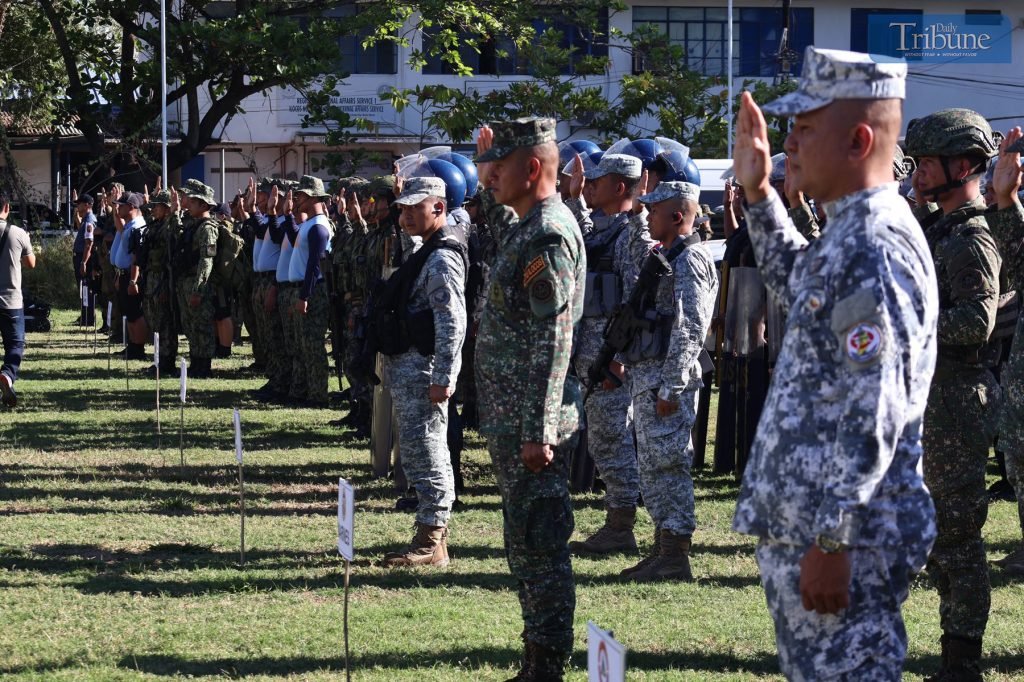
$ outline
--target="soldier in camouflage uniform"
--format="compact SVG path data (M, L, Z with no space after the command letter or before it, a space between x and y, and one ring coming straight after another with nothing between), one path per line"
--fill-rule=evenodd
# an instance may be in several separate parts
M575 588L567 542L574 527L568 487L569 460L576 446L582 409L579 382L568 373L573 342L573 328L582 319L586 256L576 221L557 194L558 153L553 119L521 119L481 129L477 142L479 175L488 189L481 194L481 207L499 234L499 252L490 274L489 291L477 338L476 373L481 423L502 497L506 554L511 572L518 581L524 624L525 655L517 680L563 680L563 668L572 650Z
M998 145L987 122L978 113L964 109L945 109L910 123L906 137L907 152L917 161L917 181L923 195L938 204L942 214L923 227L934 259L939 289L938 360L926 410L924 436L924 476L936 507L938 533L927 568L939 591L943 662L939 673L928 680L981 680L980 661L990 602L990 586L982 531L989 507L984 472L995 431L1001 392L991 369L998 364L1002 344L989 342L997 316L1001 259L984 217L985 204L980 192L980 178Z
M455 495L454 475L447 440L449 401L453 396L461 363L461 350L466 330L466 313L464 297L467 255L453 227L447 224L445 205L445 183L439 178L409 178L395 202L402 206L401 223L406 233L424 240L420 255L410 258L393 276L412 285L397 303L399 311L407 315L407 338L400 341L402 352L386 356L385 362L398 423L398 436L403 468L408 481L417 492L416 532L408 547L385 555L384 566L432 565L443 566L448 564L447 528Z
M1021 153L1010 150L1018 147L1023 136L1020 128L1013 128L1002 143L1000 156L993 175L993 187L997 200L997 211L987 215L987 222L1005 260L1005 269L1012 290L1024 291L1024 212L1018 195L1021 185ZM1004 399L999 424L999 446L1005 454L1007 475L1016 493L1020 526L1024 533L1024 314L1018 320L1008 360L1002 368L1000 378ZM1024 575L1024 543L1017 549L996 563L1007 573L1019 577Z
M172 198L169 190L159 190L151 198L148 205L147 227L142 244L141 253L137 254L138 263L144 274L145 287L143 301L144 316L150 329L160 335L160 354L156 359L161 375L171 377L177 370L178 334L175 319L174 306L176 295L172 285L173 277L171 270L174 238L179 230L178 216L171 211Z
M696 527L695 504L691 467L694 451L690 433L696 421L698 393L703 384L700 358L716 301L718 281L714 260L692 229L698 210L699 186L687 182L662 181L653 192L637 199L650 208L647 218L637 214L629 225L629 252L633 262L644 263L656 241L672 269L672 274L661 278L646 314L657 323L653 334L638 337L626 354L631 399L636 431L641 488L645 504L659 534L652 554L639 564L622 572L633 581L693 580L689 558L692 535Z
M346 329L345 364L347 369L354 366L361 351L361 342L356 333L363 315L371 281L367 267L366 252L369 234L368 225L362 214L360 193L367 189L369 182L362 178L354 178L349 184L350 193L346 198L347 206L352 233L341 252L333 254L336 259L345 292L345 312L344 325ZM362 378L346 373L350 386L350 411L348 416L339 421L339 425L352 427L363 437L369 436L369 422L371 410L372 388Z
M178 248L175 265L177 293L182 329L189 342L189 375L198 378L212 377L211 362L216 344L213 322L214 310L214 293L211 279L216 252L218 232L216 224L209 213L216 204L213 189L196 180L188 180L180 190L185 197L185 206L189 219L184 224L181 235L176 239ZM176 198L172 197L172 211L177 211Z
M577 376L586 377L603 344L603 333L608 319L622 302L635 281L639 269L631 263L628 226L633 198L643 170L640 158L621 154L606 154L597 166L584 172L585 183L592 186L592 202L604 215L593 220L593 227L584 232L588 269L585 290L584 315L573 360ZM638 551L634 529L640 484L633 430L633 417L628 386L607 381L594 389L586 403L587 445L606 487L605 503L606 517L605 524L587 539L570 543L572 551L578 554L601 554ZM622 375L620 357L608 371ZM578 196L582 188L571 185L571 194Z
M761 538L756 553L769 608L774 620L781 668L788 679L900 680L907 642L901 612L912 575L924 565L936 532L934 508L920 472L922 425L935 359L939 301L934 269L926 241L892 178L892 151L900 130L907 65L897 62L876 62L866 54L808 47L799 89L764 108L773 115L797 116L785 145L795 186L825 204L829 223L821 238L810 243L797 232L767 179L770 166L766 122L749 93L743 93L734 162L747 199L746 215L762 278L788 311L785 336L743 480L733 525L735 530Z
M290 311L282 311L293 319L297 347L292 371L303 376L304 393L298 396L307 406L326 407L328 390L328 362L325 343L329 312L329 302L321 264L329 251L332 228L326 214L324 202L331 197L324 189L322 180L312 176L302 176L294 193L295 213L306 219L296 225L293 245L289 261L288 283L289 291L294 290L294 308Z

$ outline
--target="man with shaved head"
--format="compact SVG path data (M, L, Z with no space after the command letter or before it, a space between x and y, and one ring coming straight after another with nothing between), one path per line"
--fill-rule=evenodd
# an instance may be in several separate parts
M582 317L586 262L583 240L573 214L563 203L555 188L559 162L554 119L531 117L482 128L477 141L479 176L486 189L480 193L482 208L498 234L500 249L490 272L489 289L478 332L475 362L481 433L486 436L502 499L506 556L511 572L519 582L519 596L524 622L524 654L517 681L560 681L572 650L575 591L568 544L574 525L568 487L569 462L578 440L582 405L579 382L568 372L575 327Z
M734 168L746 191L746 215L762 278L788 310L785 336L744 477L733 528L760 538L756 554L770 612L774 618L781 669L789 679L900 680L907 642L901 612L912 576L923 567L936 534L935 510L921 474L922 424L937 351L938 290L929 246L893 178L893 152L901 126L901 101L905 95L906 64L858 53L809 48L798 90L764 107L768 114L795 117L785 144L791 183L824 204L829 224L820 239L809 243L793 225L769 179L771 160L765 118L749 94L744 92L738 126Z

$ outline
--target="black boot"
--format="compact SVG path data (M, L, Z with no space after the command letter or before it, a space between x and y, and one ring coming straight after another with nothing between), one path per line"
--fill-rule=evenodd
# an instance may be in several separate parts
M537 682L564 682L564 670L568 660L568 654L545 647L534 642L531 647L532 661L531 669L532 676L527 679Z
M524 650L521 661L519 673L514 677L505 682L528 682L535 679L533 675L534 645L523 634Z
M954 635L944 634L940 640L942 649L942 663L939 671L936 675L926 678L925 682L983 682L981 670L982 641L978 639L967 638Z
M144 344L139 344L131 342L128 342L127 347L127 359L132 360L148 360L145 352L145 348Z
M215 357L220 358L227 358L231 357L232 350L231 346L223 346L218 343L216 347L215 353Z

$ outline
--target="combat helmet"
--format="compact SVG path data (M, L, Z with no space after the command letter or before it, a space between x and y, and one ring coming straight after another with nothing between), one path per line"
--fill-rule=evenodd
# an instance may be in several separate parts
M971 156L987 160L997 154L1002 136L994 132L986 119L973 110L958 108L942 110L909 122L905 140L906 154L917 159L924 157L938 157L944 161L950 157ZM964 185L984 173L985 163L979 163L968 176L960 180L953 180L947 164L942 164L947 183L923 191L922 193L935 199L941 194Z

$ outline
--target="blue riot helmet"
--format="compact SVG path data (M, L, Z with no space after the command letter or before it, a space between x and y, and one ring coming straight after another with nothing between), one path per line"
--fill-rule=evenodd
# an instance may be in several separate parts
M559 143L560 166L564 168L573 161L576 154L580 154L585 160L590 154L601 151L599 146L595 143L589 140L572 140Z
M683 177L678 179L697 185L699 187L701 184L701 174L697 165L693 159L688 157L686 163L683 173Z
M478 175L476 165L467 157L459 153L452 152L438 157L441 160L449 162L458 168L461 172L463 176L466 189L465 196L468 199L474 197L477 191L478 179Z
M440 159L430 159L427 164L433 176L439 178L445 182L446 188L446 204L449 211L462 206L466 198L467 188L466 179L461 170L451 162Z
M623 138L615 143L605 151L606 154L623 154L636 157L642 160L644 169L648 169L655 160L658 154L662 149L657 141L650 139L642 139L633 141L627 138Z
M582 155L587 155L601 151L599 146L595 143L589 140L572 140L567 143L578 153Z
M587 171L597 166L604 153L599 148L595 151L590 153L579 152L573 153L562 167L561 174L568 176L572 175L573 166L576 154L578 153L581 158L583 165L583 170Z

